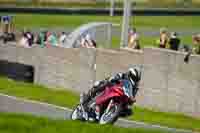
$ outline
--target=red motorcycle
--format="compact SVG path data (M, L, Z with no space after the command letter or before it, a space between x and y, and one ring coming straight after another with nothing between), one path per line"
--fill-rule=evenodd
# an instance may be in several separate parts
M101 124L112 124L121 116L126 116L132 114L131 109L128 108L132 103L128 96L125 95L122 82L119 82L121 83L115 85L106 87L104 91L92 99L87 103L82 103L81 99L80 102L80 104L74 109L71 115L71 118L72 120L95 121ZM100 117L99 121L95 120L96 116L95 111L97 105L101 108Z

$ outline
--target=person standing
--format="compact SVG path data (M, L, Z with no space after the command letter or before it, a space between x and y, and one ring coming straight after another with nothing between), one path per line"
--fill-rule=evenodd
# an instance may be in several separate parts
M192 38L194 46L195 44L194 49L194 53L199 54L200 56L200 34L196 34L198 35L194 35Z
M168 36L167 29L165 28L161 28L160 31L160 37L159 44L159 48L166 48L168 41Z
M27 38L28 42L28 46L31 47L33 45L34 41L34 35L29 31L31 30L27 30L27 32L25 32L25 37Z
M170 38L169 43L171 51L172 50L178 51L181 40L178 38L178 34L176 32L172 32Z
M37 42L40 46L42 48L46 47L45 46L46 34L46 32L44 31L40 31Z
M140 49L139 37L138 33L137 33L135 28L133 28L133 29L129 31L128 44L128 48L136 49Z
M65 32L62 32L59 38L59 43L62 45L64 45L67 38L67 36Z

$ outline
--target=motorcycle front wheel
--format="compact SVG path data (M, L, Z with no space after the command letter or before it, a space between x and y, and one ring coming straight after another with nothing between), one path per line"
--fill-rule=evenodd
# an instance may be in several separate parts
M114 124L115 120L116 122L118 118L121 110L121 108L120 104L114 104L108 111L104 112L99 121L100 124Z

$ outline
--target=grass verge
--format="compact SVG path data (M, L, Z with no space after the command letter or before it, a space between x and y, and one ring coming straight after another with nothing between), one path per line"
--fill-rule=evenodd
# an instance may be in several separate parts
M139 128L135 129L130 129L115 127L107 125L103 126L94 124L82 123L74 121L73 121L51 120L46 118L32 117L34 116L26 115L20 115L14 114L0 113L0 132L5 133L102 133L106 132L113 133L148 133L168 133L163 131L155 130L143 129Z
M10 13L9 14L14 16L14 22L17 29L23 29L24 27L29 28L51 28L58 27L75 28L83 24L91 22L103 21L104 22L106 21L121 24L122 18L121 16L109 17L111 16L102 16L82 15L56 15L28 14L20 14ZM167 27L171 29L175 28L178 29L186 29L184 30L191 29L189 30L199 28L200 18L197 16L183 16L179 17L175 16L134 16L136 17L132 17L131 21L132 25L136 27L137 29L142 28L150 28L156 30L161 27ZM8 13L1 13L0 15L7 15ZM169 20L173 20L174 21L169 21Z
M17 82L3 77L0 77L0 93L21 97L28 99L36 100L49 103L51 104L55 104L61 106L69 107L71 108L78 103L79 99L77 95L69 91L53 90L46 88L42 86L34 85L21 82ZM197 119L190 117L185 116L181 114L170 113L166 113L153 110L150 110L139 107L135 107L134 110L134 115L128 118L128 119L138 121L140 121L152 124L157 124L174 128L190 129L191 130L200 132L200 127L199 122L200 124L200 119Z
M154 124L156 124L164 126L176 128L185 129L194 130L192 131L200 132L200 119L194 118L177 113L168 113L162 112L155 110L151 110L144 108L139 107L135 107L134 110L134 115L133 115L127 119L132 120L143 122Z
M5 78L0 77L0 93L2 93L15 96L38 101L45 102L53 104L67 107L71 108L75 105L76 105L79 100L79 99L78 95L69 91L65 90L57 90L49 89L45 87L37 85L34 85L26 83L20 82L16 82L12 80Z

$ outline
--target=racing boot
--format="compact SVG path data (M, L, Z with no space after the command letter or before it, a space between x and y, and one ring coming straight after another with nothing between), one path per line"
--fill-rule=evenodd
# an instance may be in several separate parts
M96 120L99 121L100 119L100 108L97 104L96 106L95 112L96 116Z

